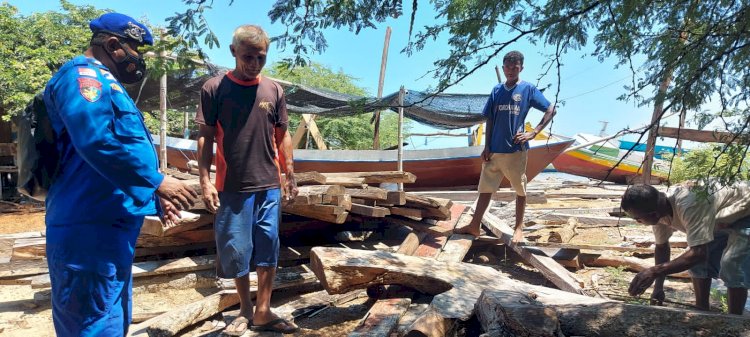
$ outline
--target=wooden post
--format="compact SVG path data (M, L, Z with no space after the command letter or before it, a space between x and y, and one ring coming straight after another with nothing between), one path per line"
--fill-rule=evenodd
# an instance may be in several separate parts
M166 144L167 128L167 77L166 68L165 68L160 80L160 109L161 113L160 124L160 149L159 158L160 168L163 172L167 167L167 146ZM160 54L163 60L166 56L166 52L162 51Z
M401 86L399 93L399 106L398 110L399 114L398 123L398 171L403 173L403 108L405 91L404 86ZM398 190L403 192L403 183L398 183Z
M683 107L682 111L680 112L679 121L679 129L683 129L685 127L686 109ZM681 138L677 140L675 155L682 155L682 140Z
M658 135L659 121L662 115L664 99L667 89L671 82L674 69L671 67L665 70L664 76L658 90L654 103L654 110L653 112L647 140L647 144L644 161L643 160L642 176L643 184L651 185L651 174L655 149L655 142ZM687 33L682 31L679 41L680 43L684 43L687 38Z
M183 122L183 137L184 139L188 139L190 138L189 121L189 113L186 111L185 110L183 117L184 117Z
M502 83L502 79L499 67L496 64L495 71L496 69L496 74L498 79L498 83Z
M381 65L377 97L378 99L382 98L382 94L386 67L390 36L391 34L391 28L387 27L382 57L381 60ZM380 113L381 112L376 110L374 118L374 128L373 149L380 149L379 140Z

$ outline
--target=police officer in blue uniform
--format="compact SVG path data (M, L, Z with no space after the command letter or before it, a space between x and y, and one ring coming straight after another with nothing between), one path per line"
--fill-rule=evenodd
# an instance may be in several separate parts
M121 85L139 82L145 74L145 62L138 48L146 44L153 45L153 38L147 27L128 16L116 13L107 13L89 23L93 34L89 48L81 55L66 63L46 85L44 97L61 156L59 172L49 190L46 200L47 254L52 290L53 321L58 336L124 336L131 321L132 266L135 244L145 215L161 213L168 220L176 220L180 209L189 207L196 195L192 189L176 179L162 175L158 170L158 159L149 133L143 121L143 116Z

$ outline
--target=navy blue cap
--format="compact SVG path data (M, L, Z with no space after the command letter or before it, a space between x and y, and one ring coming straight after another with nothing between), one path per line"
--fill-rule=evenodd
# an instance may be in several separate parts
M89 27L93 33L98 33L100 32L107 33L124 38L143 44L153 45L153 38L151 33L146 26L129 16L118 13L106 13L95 19L90 22Z

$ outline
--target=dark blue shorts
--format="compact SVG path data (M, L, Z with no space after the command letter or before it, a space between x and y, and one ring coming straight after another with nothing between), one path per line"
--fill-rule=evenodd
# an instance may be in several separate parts
M280 188L265 191L251 192L219 192L220 206L216 214L215 225L215 233L218 259L220 263L216 273L220 278L236 278L249 274L251 259L258 267L273 267L277 265L279 249L278 227L281 209L280 204Z
M52 308L53 320L57 336L123 336L127 332L132 316L132 266L136 241L143 221L143 217L137 217L125 220L119 220L109 224L47 225L46 248L52 292Z

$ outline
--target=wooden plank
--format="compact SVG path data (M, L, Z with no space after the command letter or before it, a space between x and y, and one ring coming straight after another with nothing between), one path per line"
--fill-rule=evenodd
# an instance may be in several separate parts
M398 323L399 320L408 309L411 302L411 297L405 298L391 298L381 299L372 306L368 312L365 320L350 333L347 335L350 337L377 337L381 336L385 337L389 336Z
M386 201L388 204L397 205L404 205L406 202L406 192L402 191L387 191L387 197Z
M326 185L326 177L322 174L318 172L314 171L309 171L307 172L294 172L294 177L296 182L298 186L309 185Z
M372 217L382 218L391 214L388 208L373 206L369 206L357 204L352 204L350 212L353 214L357 214Z
M746 137L740 136L735 137L735 135L729 132L723 131L717 131L699 130L682 128L666 127L658 127L658 135L662 137L674 138L678 138L682 140L687 140L699 142L718 143L723 143L738 142L746 140Z
M40 259L46 256L46 237L40 237L38 238L24 238L16 239L13 245L12 256L11 260L20 259Z
M342 186L329 183L325 185L317 185L299 186L298 189L299 192L298 195L327 195L331 196L336 195L343 195L346 193L346 189Z
M538 217L538 219L563 223L567 223L569 218L574 217L578 220L578 228L591 227L624 226L638 224L635 220L623 217L623 218L603 216L595 216L573 215L561 213L549 213Z
M136 247L135 252L135 257L138 258L148 256L164 254L168 254L170 256L174 256L177 254L185 254L186 252L204 250L215 250L216 245L214 240L210 240L203 242L197 242L176 246L158 246L158 245L151 247ZM201 252L202 254L206 254L206 252Z
M422 220L422 209L415 208L401 207L389 207L391 214L405 217L418 221Z
M136 242L136 250L139 248L164 247L173 246L179 246L198 243L214 242L215 238L214 229L203 229L201 230L194 230L175 233L169 236L160 237L148 235L143 235L139 236Z
M602 251L611 251L626 252L646 254L653 254L655 250L651 248L635 247L629 247L605 245L591 245L587 244L565 243L541 242L528 242L521 245L521 246L550 248L583 250Z
M12 256L13 247L15 239L8 238L6 239L0 239L0 265L10 263Z
M364 183L368 184L391 183L414 183L417 177L413 174L409 172L391 171L376 171L372 172L352 172L330 173L325 173L325 177L337 177L360 178L364 178Z
M453 230L443 227L437 225L433 225L422 221L416 221L407 219L403 219L394 217L386 217L382 220L387 223L395 225L401 225L409 227L417 231L426 233L434 235L443 236L452 234Z
M307 129L309 130L310 134L316 145L319 150L326 150L328 149L325 143L324 138L320 132L315 121L317 115L307 114L303 114L301 119L305 120Z
M6 264L0 264L0 284L3 284L3 282L21 278L46 273L48 273L48 267L46 258L41 259L23 260L16 260ZM30 284L30 281L23 281L23 284Z
M407 193L428 197L445 198L455 201L459 201L472 202L477 200L478 196L478 191L415 191ZM493 193L492 200L497 201L510 202L516 200L517 194L511 189L499 189L497 192ZM547 203L547 199L544 191L537 191L531 190L527 192L527 204L540 204Z
M533 266L550 281L562 290L582 294L583 291L581 282L574 278L570 272L552 259L546 256L536 255L524 249L520 246L510 244L513 233L513 229L503 220L497 217L490 212L486 212L481 222L495 235L522 257L526 261ZM505 207L511 207L510 205Z
M442 198L438 199L430 197L427 197L415 194L409 192L405 194L406 200L406 204L405 202L406 207L419 208L439 208L443 205L441 202L446 199Z
M361 189L347 188L346 193L350 195L352 198L356 198L368 200L377 200L386 201L388 198L388 191L384 189L375 187L368 186L368 187Z
M367 187L367 184L364 183L364 178L359 178L337 177L326 177L327 181L327 184L339 185L344 187L351 188L359 188L359 189Z
M329 205L309 205L305 206L291 205L290 206L282 207L282 211L287 213L304 216L306 217L325 221L340 224L345 222L348 215L348 213L344 207Z
M134 263L132 267L132 278L138 278L147 277L157 275L162 275L211 269L215 268L215 255L202 256L186 257L178 259L173 259L157 261L147 261ZM43 274L31 278L31 288L45 288L50 287L50 283L49 274Z
M140 232L141 235L166 236L195 229L209 224L213 224L215 218L215 214L195 213L184 211L180 211L182 218L175 223L169 224L164 224L158 216L146 216Z
M305 119L304 118L300 118L299 123L292 137L292 149L296 149L300 148L300 144L302 139L303 139L307 132L307 123ZM315 115L313 115L313 120L315 117Z
M224 290L206 297L198 301L180 307L147 320L132 328L132 332L129 336L139 336L160 337L175 336L182 330L187 327L200 322L239 303L239 297L236 291ZM143 324L143 328L139 327Z

